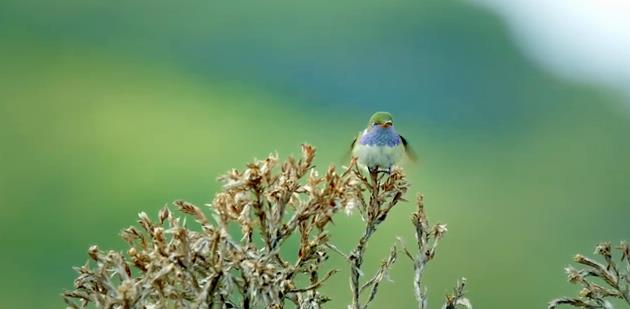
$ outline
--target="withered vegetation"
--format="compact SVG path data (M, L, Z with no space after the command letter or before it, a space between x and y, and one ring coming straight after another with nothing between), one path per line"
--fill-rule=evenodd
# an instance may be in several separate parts
M411 221L415 229L415 234L417 242L417 254L412 254L406 247L404 250L405 254L412 260L414 269L414 279L413 283L415 295L419 309L428 309L428 303L427 292L422 280L426 265L435 257L438 244L447 231L447 224L440 224L430 225L424 209L424 197L420 193L417 197L417 210L412 216ZM452 294L446 296L446 301L443 308L454 309L460 306L467 308L472 308L472 304L465 296L465 290L466 278L461 278Z
M389 173L367 173L352 160L348 166L338 170L331 165L321 177L313 167L315 148L303 144L301 159L289 158L281 164L276 154L249 164L244 171L233 170L219 178L223 186L210 205L210 217L199 207L183 201L176 201L173 206L185 216L179 218L168 208L162 209L154 221L144 212L139 214L139 227L132 226L123 230L120 235L129 245L127 252L103 251L96 246L89 247L86 265L75 268L79 275L74 282L74 289L63 294L69 309L93 306L104 308L283 308L288 305L299 308L319 308L331 299L321 293L321 287L338 271L325 264L329 253L334 252L346 258L350 272L350 309L365 309L376 297L379 286L396 260L398 251L395 245L374 275L368 277L362 269L367 243L395 206L402 201L409 187L403 169L395 168ZM430 226L424 212L424 202L419 196L417 212L411 218L416 231L418 251L416 255L404 247L404 253L413 261L415 273L414 288L419 308L426 309L426 290L421 279L426 263L434 258L436 247L446 231L446 224ZM354 209L359 212L364 223L363 234L349 254L331 243L328 228L337 212L350 212ZM460 280L452 295L448 295L443 308L472 307L464 294L465 280ZM280 251L291 237L299 243L298 249L288 257L286 248ZM189 218L197 222L199 227L188 227L185 221Z
M576 297L563 297L555 299L549 303L549 308L552 309L562 305L569 305L574 307L587 308L613 308L613 304L609 301L615 299L624 302L630 306L630 246L623 240L617 248L619 252L619 263L615 263L613 255L613 248L610 242L601 243L596 246L594 254L601 256L605 263L598 262L597 260L579 254L574 257L574 262L585 268L576 269L572 265L565 268L568 277L568 281L574 284L583 286Z

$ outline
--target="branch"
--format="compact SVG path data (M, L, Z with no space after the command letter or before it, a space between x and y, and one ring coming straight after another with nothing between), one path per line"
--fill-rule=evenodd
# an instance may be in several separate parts
M367 209L361 212L366 224L362 235L348 257L351 267L350 285L352 294L352 303L349 308L356 309L364 309L373 300L378 289L378 285L376 281L367 284L374 284L370 297L365 305L361 305L360 300L360 295L363 289L360 282L360 278L362 274L361 268L363 263L364 256L367 243L376 230L379 224L383 222L391 210L398 202L402 200L402 195L407 191L408 185L404 175L400 169L396 169L389 174L383 183L384 176L379 176L379 171L370 171L370 181L363 175L359 168L355 166L354 173L363 185L364 189L368 191L370 195L369 203L366 203L361 194L357 196L361 201L363 207L367 206ZM395 255L390 255L391 264L395 261ZM386 205L385 201L388 197L392 197Z

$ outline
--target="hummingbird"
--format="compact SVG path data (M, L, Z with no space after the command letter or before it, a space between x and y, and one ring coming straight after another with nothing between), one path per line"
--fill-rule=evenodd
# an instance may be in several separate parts
M396 131L393 124L393 118L391 114L387 112L376 112L370 117L367 128L361 132L354 140L351 145L352 156L357 157L357 162L361 165L367 167L370 173L384 171L390 172L393 165L397 164L406 154L413 162L417 158L408 144L407 140Z

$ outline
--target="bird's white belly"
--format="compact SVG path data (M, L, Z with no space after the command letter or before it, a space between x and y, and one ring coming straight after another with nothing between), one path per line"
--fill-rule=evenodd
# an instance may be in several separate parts
M392 147L387 146L365 145L357 144L353 150L353 155L357 157L359 164L369 167L377 167L387 169L391 168L391 166L397 163L401 160L404 152L404 147L402 144Z

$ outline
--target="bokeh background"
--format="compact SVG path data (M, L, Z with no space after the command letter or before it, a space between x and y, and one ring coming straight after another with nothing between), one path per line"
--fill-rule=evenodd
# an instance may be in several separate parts
M117 233L135 222L138 211L153 213L179 197L198 204L209 202L218 188L215 178L232 167L243 167L247 161L278 150L282 157L299 152L299 143L310 142L318 148L317 165L339 164L350 141L376 109L393 112L398 130L406 135L420 156L420 163L406 166L414 193L424 192L431 220L448 223L449 231L426 275L432 307L436 307L461 275L469 279L469 296L477 308L541 308L553 297L575 293L576 288L566 283L563 268L577 252L590 253L596 241L630 239L630 125L628 76L627 50L609 54L630 41L627 30L607 32L607 19L587 15L596 9L584 9L573 15L567 5L535 9L490 0L474 2L450 1L200 1L192 2L67 0L50 2L3 0L0 7L0 308L61 308L60 292L72 287L72 266L84 263L88 245L117 249L125 248ZM413 237L408 218L414 207L408 203L399 205L368 246L367 270L375 269L398 235L411 243ZM413 308L410 261L401 257L373 307ZM327 267L343 269L324 290L334 299L329 308L344 308L349 301L346 267L334 256ZM332 241L348 251L361 232L358 217L338 216ZM617 14L630 11L623 1L597 1ZM577 30L584 21L602 28L603 33Z

